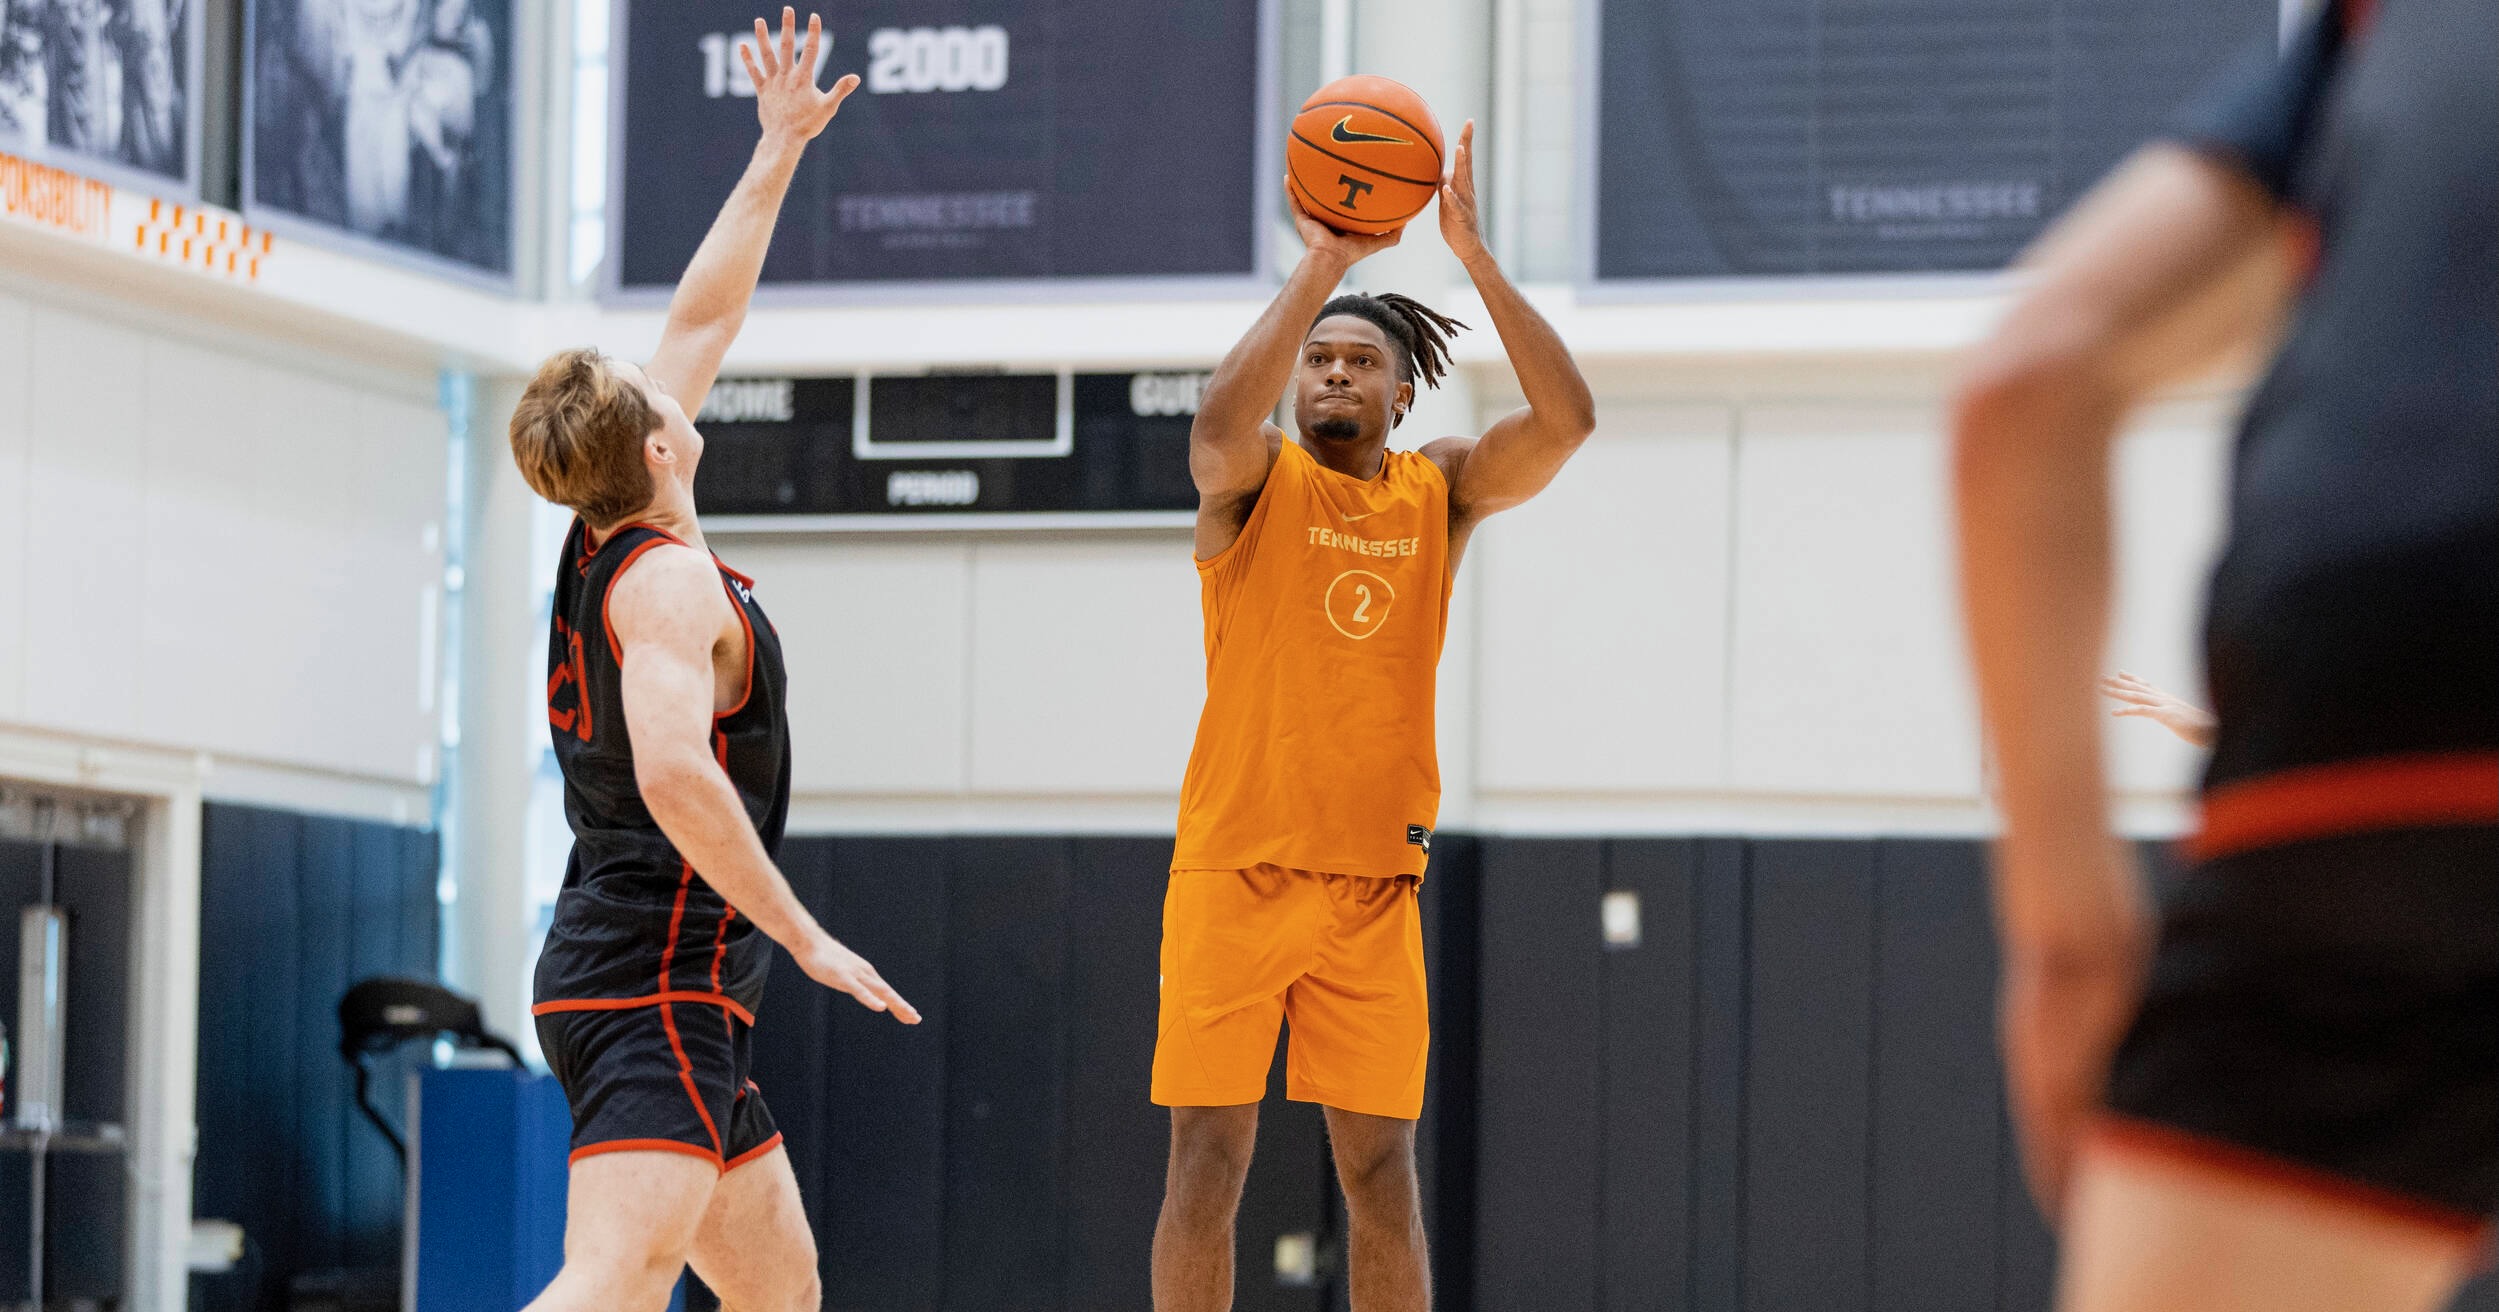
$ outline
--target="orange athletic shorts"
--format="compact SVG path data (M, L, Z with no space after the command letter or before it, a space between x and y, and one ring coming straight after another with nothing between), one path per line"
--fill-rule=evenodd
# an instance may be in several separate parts
M1428 1003L1416 879L1323 874L1263 865L1244 870L1172 872L1164 910L1160 1011L1151 1100L1166 1106L1224 1106L1258 1102L1264 1094L1281 1021L1291 1022L1286 1096L1366 1114L1414 1120L1421 1114L1429 1039Z

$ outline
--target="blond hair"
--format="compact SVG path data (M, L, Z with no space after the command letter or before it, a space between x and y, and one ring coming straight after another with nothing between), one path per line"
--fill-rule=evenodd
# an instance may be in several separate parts
M608 528L648 506L654 492L643 454L644 441L661 420L641 390L618 373L609 359L594 349L578 348L551 355L528 384L510 421L509 438L514 458L527 484L544 499L573 509L593 528Z

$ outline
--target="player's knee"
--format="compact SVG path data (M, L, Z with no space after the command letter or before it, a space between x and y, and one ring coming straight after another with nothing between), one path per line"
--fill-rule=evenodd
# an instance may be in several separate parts
M769 1309L751 1309L735 1304L724 1304L725 1312L822 1312L823 1300L821 1280L811 1263L808 1269L788 1283L781 1296Z
M616 1309L620 1312L660 1312L667 1307L685 1263L684 1254L655 1247L615 1256L604 1256L597 1262L568 1261L559 1279L569 1287L581 1289L587 1297L581 1305Z
M1244 1116L1239 1108L1175 1108L1173 1113L1172 1160L1175 1170L1231 1177L1245 1177L1254 1147L1257 1123L1254 1104Z
M1411 1139L1396 1137L1385 1137L1357 1143L1339 1142L1333 1147L1340 1179L1351 1207L1366 1212L1410 1209L1418 1193L1417 1170Z
M1201 1122L1194 1126L1183 1124L1174 1135L1165 1210L1179 1220L1192 1223L1218 1223L1226 1221L1236 1209L1249 1169L1253 1140L1220 1123Z
M1207 1135L1184 1137L1174 1141L1172 1171L1175 1181L1197 1191L1220 1192L1228 1189L1236 1193L1245 1181L1251 1154L1250 1147L1229 1136Z

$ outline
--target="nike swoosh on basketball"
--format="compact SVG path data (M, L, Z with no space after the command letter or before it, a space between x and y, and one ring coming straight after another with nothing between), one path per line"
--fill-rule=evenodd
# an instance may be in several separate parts
M1408 139L1354 131L1350 127L1352 117L1350 113L1332 127L1330 136L1334 141L1348 144L1371 143L1412 144Z

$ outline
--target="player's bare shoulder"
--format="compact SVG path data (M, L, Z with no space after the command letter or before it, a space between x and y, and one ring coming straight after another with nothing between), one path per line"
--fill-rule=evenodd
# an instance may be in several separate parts
M1447 436L1426 442L1418 449L1419 453L1436 466L1453 486L1466 460L1479 442L1481 438L1460 436Z
M607 602L607 617L614 636L628 652L636 641L657 641L679 647L698 642L707 647L736 622L715 563L707 553L681 543L663 542L649 548L615 580Z

